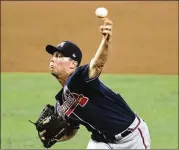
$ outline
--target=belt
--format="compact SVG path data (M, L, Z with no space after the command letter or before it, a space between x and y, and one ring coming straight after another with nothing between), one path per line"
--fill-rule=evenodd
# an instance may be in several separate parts
M94 135L93 133L91 138L96 141L99 142L111 143L115 143L125 137L131 133L135 130L136 130L138 126L139 126L141 122L140 118L136 115L136 117L132 124L126 129L120 133L114 136L110 137L106 136L108 137L105 138L101 136L99 137L98 135L96 138L95 133Z
M128 128L122 132L116 135L115 134L115 139L118 140L120 140L125 137L131 133L135 130L136 130L139 125L141 122L140 118L137 116L136 117L138 122L137 125L132 128L130 128L130 125Z

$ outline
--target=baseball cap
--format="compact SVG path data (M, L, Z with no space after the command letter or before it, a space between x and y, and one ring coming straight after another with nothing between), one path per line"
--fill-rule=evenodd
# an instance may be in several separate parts
M49 54L53 54L55 52L59 52L65 56L65 57L69 57L74 60L78 62L78 66L80 65L82 57L82 53L80 49L77 45L72 42L68 41L63 41L63 42L57 45L58 46L48 45L46 46L46 50Z

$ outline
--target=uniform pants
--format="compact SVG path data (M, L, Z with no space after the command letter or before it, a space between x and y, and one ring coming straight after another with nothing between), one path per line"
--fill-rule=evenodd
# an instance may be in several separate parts
M131 128L135 128L135 130L131 133L123 138L120 139L120 134L119 134L115 136L117 140L116 141L115 143L106 143L94 141L95 140L91 139L90 140L88 144L87 149L150 149L150 147L151 141L148 127L146 123L140 118L140 123L136 129L135 127L138 122L137 116L133 123L128 127Z

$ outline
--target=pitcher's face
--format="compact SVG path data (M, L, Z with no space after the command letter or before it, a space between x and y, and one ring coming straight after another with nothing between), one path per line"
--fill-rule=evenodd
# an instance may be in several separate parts
M70 66L71 62L71 58L67 57L64 57L61 53L57 52L54 52L50 61L49 68L51 72L52 75L56 75L68 73L67 72Z

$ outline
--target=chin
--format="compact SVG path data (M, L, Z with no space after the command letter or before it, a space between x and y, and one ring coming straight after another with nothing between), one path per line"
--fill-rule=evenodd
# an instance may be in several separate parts
M51 76L52 75L55 77L57 77L57 74L53 72L51 72Z
M53 71L51 71L52 76L53 75L55 75L57 74Z
M53 71L55 70L50 70L50 72L52 75L57 74Z
M51 70L51 75L55 76L53 77L58 77L59 73L52 71Z

